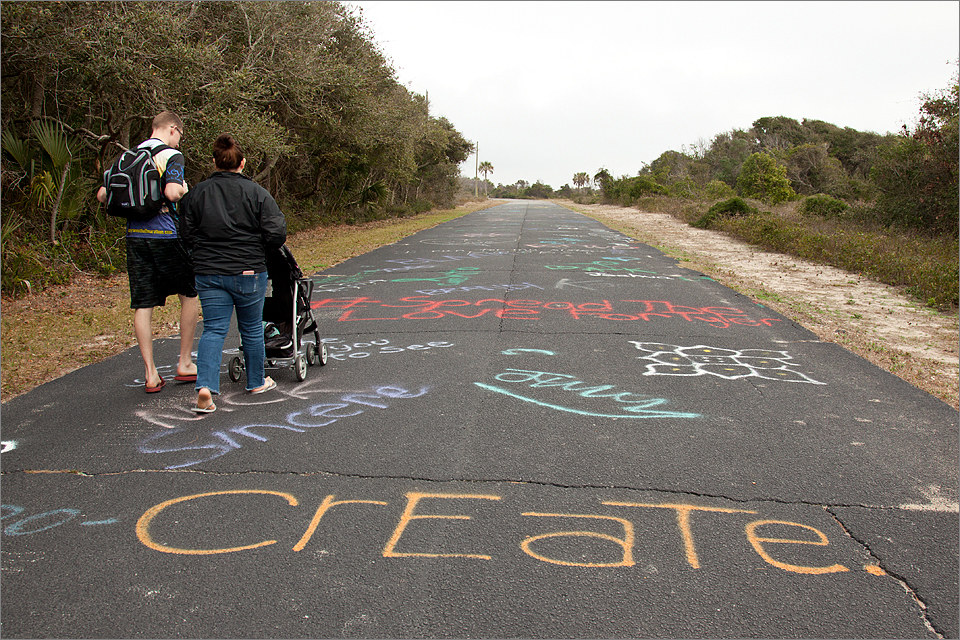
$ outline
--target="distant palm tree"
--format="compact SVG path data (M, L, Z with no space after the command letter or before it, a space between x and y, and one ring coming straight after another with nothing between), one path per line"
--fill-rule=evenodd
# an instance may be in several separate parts
M487 193L487 186L486 184L487 174L494 172L494 167L489 161L485 161L479 164L478 172L484 175L485 185L485 197Z
M582 188L590 182L590 179L588 174L584 172L580 172L574 175L573 180L574 185L578 187L578 189L582 191Z

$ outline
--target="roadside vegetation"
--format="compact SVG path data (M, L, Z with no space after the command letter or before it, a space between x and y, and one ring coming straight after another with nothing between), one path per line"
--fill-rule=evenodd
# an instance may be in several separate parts
M810 212L804 205L814 198L771 205L755 200L736 197L714 203L679 199L666 196L648 196L637 199L632 205L642 211L668 214L695 227L721 231L761 248L840 268L889 285L903 287L906 292L930 307L949 313L957 313L960 245L956 234L934 234L911 228L885 225L863 214L849 213L843 216L823 216Z
M187 127L180 147L186 157L187 183L194 185L212 173L211 144L218 134L228 130L240 141L247 157L247 174L271 191L283 208L291 231L400 217L455 205L460 165L474 148L446 118L431 116L426 98L404 88L361 17L341 2L82 2L4 2L0 14L0 64L2 68L2 254L2 293L17 296L67 282L78 274L108 275L125 269L124 221L107 217L95 197L104 168L122 151L150 136L152 118L163 109L178 112Z
M678 151L667 151L633 176L615 177L602 167L591 178L585 171L574 174L572 184L555 191L548 185L523 181L490 189L490 197L527 198L563 197L584 204L613 204L656 213L668 213L696 227L722 231L759 247L842 268L894 286L901 286L923 303L945 311L957 312L960 277L958 237L960 210L958 123L958 79L956 74L947 88L923 95L916 124L893 135L862 132L813 119L797 120L783 116L758 118L749 130L732 130Z

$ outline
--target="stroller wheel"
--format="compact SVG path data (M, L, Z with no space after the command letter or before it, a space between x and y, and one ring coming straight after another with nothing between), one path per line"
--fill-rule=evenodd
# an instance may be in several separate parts
M321 344L318 346L308 342L306 349L307 362L311 365L325 365L327 361L327 349L326 345Z
M294 370L297 381L301 381L305 380L307 372L307 362L303 355L298 354L295 358L294 365Z
M234 356L228 363L228 374L231 381L236 383L240 381L243 370L243 365L241 360L238 356Z
M314 343L315 347L313 364L326 365L328 357L327 346L322 342L318 331L314 331Z

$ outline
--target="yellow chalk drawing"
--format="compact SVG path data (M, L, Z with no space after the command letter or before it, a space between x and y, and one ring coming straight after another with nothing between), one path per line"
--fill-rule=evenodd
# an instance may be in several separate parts
M603 501L602 504L610 506L618 506L652 508L658 508L677 509L677 522L683 538L687 562L693 568L699 568L700 564L697 556L690 524L690 511L700 511L726 513L746 513L755 514L757 511L711 507L706 507L684 504L651 504Z
M139 540L146 546L155 550L167 553L190 555L211 555L246 550L275 544L277 540L268 540L253 544L237 547L218 549L191 549L177 548L159 544L152 539L149 532L150 523L163 510L175 504L199 498L220 495L243 494L255 494L274 495L285 498L291 506L299 505L296 499L292 494L266 490L227 490L197 494L168 500L153 507L144 513L137 522L136 531Z
M381 505L387 505L387 502L368 500L348 500L334 501L335 496L331 494L326 497L317 510L309 525L307 530L299 542L293 547L293 551L301 551L306 545L312 536L324 514L333 506L345 504L359 504L363 503Z
M634 566L632 550L634 542L634 532L632 522L618 517L596 515L562 514L527 512L520 515L539 517L560 517L613 520L624 526L624 539L609 535L591 531L568 531L551 533L528 537L520 545L524 552L539 560L564 566L607 567ZM563 536L594 537L611 541L621 546L623 550L623 557L618 563L591 563L563 561L543 556L532 551L530 547L533 542L543 539Z
M536 560L569 567L634 567L635 528L631 520L609 515L531 512L521 512L523 517L560 518L615 522L623 528L622 537L590 530L557 531L525 537L519 545L524 552ZM772 545L785 544L827 546L830 542L825 534L812 526L784 520L763 519L750 522L744 527L748 541L764 561L782 570L809 575L819 575L851 571L841 563L827 566L808 566L791 564L775 559L771 554ZM462 514L416 513L424 500L502 500L499 495L407 492L407 503L393 532L382 551L383 557L392 558L422 557L427 558L467 558L492 560L492 556L478 553L433 553L396 550L401 538L413 520L472 520L471 516ZM211 549L198 549L175 547L154 541L150 531L151 524L160 513L177 504L202 498L230 495L262 495L282 497L291 506L300 506L293 494L276 491L251 489L207 492L167 500L150 508L136 522L136 535L142 544L159 552L186 555L214 555L249 550L276 544L277 540L270 539L242 546ZM541 540L564 538L589 538L611 542L619 547L620 558L611 562L591 562L568 560L548 556L534 549ZM664 509L674 509L688 565L696 570L700 568L691 522L692 512L739 514L757 514L758 511L674 503L655 504L611 501L600 501L604 506ZM303 550L315 534L323 517L334 507L353 504L387 506L389 502L358 499L336 500L335 494L328 494L318 507L303 535L292 549L295 553ZM764 536L759 534L760 527L799 527L815 534L816 540ZM862 565L865 571L876 576L888 575L879 565Z
M461 515L452 515L420 514L414 515L414 510L421 499L452 499L456 500L469 499L501 500L501 496L477 494L442 494L410 492L406 494L408 503L397 526L381 554L385 557L440 557L447 558L454 557L473 558L490 560L491 556L479 554L468 554L446 553L441 554L402 552L394 551L396 545L409 522L418 519L446 519L469 520L471 516Z
M829 544L826 535L813 527L792 522L776 520L760 520L749 523L745 528L748 539L755 550L764 560L773 565L784 570L803 574L816 575L850 571L847 567L837 564L826 567L812 567L787 564L773 559L765 550L762 543L799 544L808 545L825 546ZM756 527L772 524L798 527L815 532L820 537L819 541L800 540L760 537L755 534Z

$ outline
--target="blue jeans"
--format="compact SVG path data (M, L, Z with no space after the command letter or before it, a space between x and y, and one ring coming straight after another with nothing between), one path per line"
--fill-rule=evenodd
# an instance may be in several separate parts
M196 389L206 388L215 394L219 394L219 382L224 343L235 307L237 314L237 323L241 338L246 374L246 387L248 391L263 386L265 353L262 319L264 299L268 276L266 272L249 275L224 276L220 275L195 275L195 283L201 304L203 319L203 331L198 344L197 362L198 372Z

